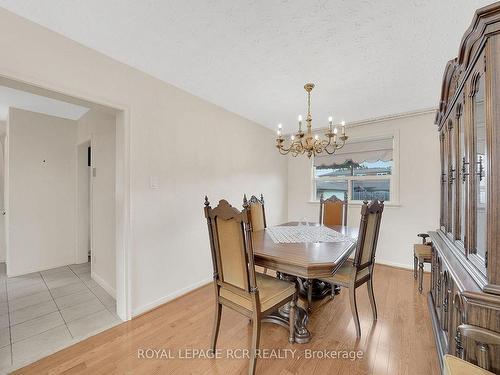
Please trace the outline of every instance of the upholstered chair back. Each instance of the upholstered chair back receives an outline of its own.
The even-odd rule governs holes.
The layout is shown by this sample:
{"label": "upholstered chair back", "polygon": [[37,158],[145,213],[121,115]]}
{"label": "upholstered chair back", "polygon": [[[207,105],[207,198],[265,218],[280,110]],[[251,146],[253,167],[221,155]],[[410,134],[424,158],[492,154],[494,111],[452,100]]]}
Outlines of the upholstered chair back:
{"label": "upholstered chair back", "polygon": [[214,270],[214,278],[218,279],[222,288],[236,288],[241,291],[249,293],[256,285],[254,268],[253,263],[253,253],[251,241],[249,219],[249,210],[247,206],[240,212],[229,204],[226,200],[221,200],[216,208],[211,209],[208,199],[205,200],[205,215],[207,219]]}
{"label": "upholstered chair back", "polygon": [[384,203],[377,200],[374,200],[369,203],[365,201],[361,209],[361,219],[358,237],[357,247],[354,262],[354,266],[357,267],[357,271],[359,272],[373,264],[375,257],[382,214],[384,207]]}
{"label": "upholstered chair back", "polygon": [[263,196],[262,193],[260,199],[253,195],[251,197],[249,201],[246,200],[246,195],[244,198],[244,204],[248,204],[249,208],[251,228],[254,231],[264,230],[267,226],[266,225],[265,209]]}
{"label": "upholstered chair back", "polygon": [[344,194],[344,200],[341,200],[335,196],[325,199],[324,198],[323,194],[321,194],[320,201],[320,214],[319,223],[328,226],[336,226],[347,225],[347,210],[348,206],[347,201],[347,193]]}

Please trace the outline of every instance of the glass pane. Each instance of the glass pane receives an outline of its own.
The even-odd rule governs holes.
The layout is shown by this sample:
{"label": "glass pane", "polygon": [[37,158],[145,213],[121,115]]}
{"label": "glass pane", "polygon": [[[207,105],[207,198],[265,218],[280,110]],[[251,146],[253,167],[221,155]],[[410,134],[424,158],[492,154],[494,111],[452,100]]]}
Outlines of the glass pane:
{"label": "glass pane", "polygon": [[449,219],[449,213],[448,209],[449,205],[448,194],[448,169],[449,161],[448,163],[449,158],[448,151],[449,142],[448,141],[449,137],[449,133],[445,129],[444,134],[443,154],[442,175],[443,202],[443,226],[448,229]]}
{"label": "glass pane", "polygon": [[483,258],[485,257],[486,247],[487,228],[486,224],[487,210],[487,160],[486,137],[485,110],[485,97],[484,76],[481,76],[477,83],[477,91],[473,99],[474,130],[475,184],[475,199],[476,205],[475,209],[476,225],[476,253]]}
{"label": "glass pane", "polygon": [[353,169],[354,175],[357,176],[368,176],[379,175],[383,176],[384,175],[391,175],[392,169],[392,160],[386,161],[379,160],[375,162],[368,162],[366,161],[358,165],[358,167]]}
{"label": "glass pane", "polygon": [[444,131],[442,131],[440,135],[440,146],[441,178],[440,185],[441,189],[440,194],[441,192],[440,199],[440,226],[443,227],[445,226],[445,193],[444,172],[445,168],[444,167],[445,141],[444,143]]}
{"label": "glass pane", "polygon": [[[457,182],[459,189],[459,209],[460,215],[458,233],[459,231],[459,239],[463,242],[465,242],[465,233],[466,225],[465,227],[466,209],[466,198],[465,193],[466,181],[464,181],[464,175],[460,174],[461,179]],[[463,168],[461,173],[463,173],[463,171],[467,172],[467,167],[463,165],[466,156],[465,151],[465,130],[464,123],[461,116],[457,119],[457,123],[459,134],[459,157],[460,167]],[[457,168],[459,168],[459,164],[457,162]]]}
{"label": "glass pane", "polygon": [[356,163],[352,161],[347,161],[345,164],[335,165],[329,168],[315,168],[315,177],[336,176],[362,176],[385,175],[391,175],[392,167],[392,160],[384,161],[380,160],[375,162],[371,162],[365,161],[361,163]]}
{"label": "glass pane", "polygon": [[342,200],[344,199],[344,195],[348,189],[348,184],[346,180],[330,181],[326,181],[316,180],[316,199],[319,200],[322,193],[324,194],[324,200],[334,195],[338,198]]}
{"label": "glass pane", "polygon": [[449,230],[451,233],[455,233],[456,219],[456,172],[456,149],[455,128],[451,127],[449,134],[450,147],[449,166],[450,182],[449,191],[449,199],[450,205],[449,209],[450,213],[450,221]]}
{"label": "glass pane", "polygon": [[351,199],[354,200],[361,200],[359,201],[377,199],[386,201],[390,201],[390,180],[386,179],[382,180],[352,180],[352,192]]}

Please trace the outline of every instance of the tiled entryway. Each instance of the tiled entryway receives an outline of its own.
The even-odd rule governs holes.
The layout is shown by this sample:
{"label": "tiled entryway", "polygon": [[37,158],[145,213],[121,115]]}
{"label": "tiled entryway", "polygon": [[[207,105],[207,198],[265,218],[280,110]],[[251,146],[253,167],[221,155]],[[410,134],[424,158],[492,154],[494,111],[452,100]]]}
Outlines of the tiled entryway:
{"label": "tiled entryway", "polygon": [[121,322],[115,313],[116,309],[116,301],[90,277],[90,263],[67,266],[11,278],[6,277],[5,264],[0,262],[0,373],[27,364],[115,325]]}

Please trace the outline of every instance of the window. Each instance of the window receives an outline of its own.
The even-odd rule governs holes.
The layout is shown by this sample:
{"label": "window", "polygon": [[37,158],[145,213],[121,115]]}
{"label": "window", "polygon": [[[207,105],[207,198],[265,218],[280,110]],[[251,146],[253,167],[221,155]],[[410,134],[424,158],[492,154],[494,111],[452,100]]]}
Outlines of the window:
{"label": "window", "polygon": [[334,195],[343,200],[346,192],[350,201],[360,201],[376,199],[387,201],[394,201],[393,192],[393,136],[389,137],[360,141],[351,141],[333,155],[323,155],[315,157],[313,165],[313,200],[319,200],[322,193],[325,199]]}

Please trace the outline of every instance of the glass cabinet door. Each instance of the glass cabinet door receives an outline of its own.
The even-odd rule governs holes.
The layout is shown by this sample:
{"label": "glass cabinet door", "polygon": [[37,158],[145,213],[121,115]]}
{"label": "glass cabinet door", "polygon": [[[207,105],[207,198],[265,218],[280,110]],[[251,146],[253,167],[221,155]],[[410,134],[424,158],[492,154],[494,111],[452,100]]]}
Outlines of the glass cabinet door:
{"label": "glass cabinet door", "polygon": [[487,137],[486,127],[485,104],[485,79],[484,74],[477,76],[473,88],[472,104],[473,132],[473,160],[474,162],[473,195],[475,203],[474,212],[475,242],[474,253],[484,260],[486,255],[487,243],[487,180],[488,176],[487,153],[487,145],[486,141]]}

